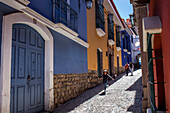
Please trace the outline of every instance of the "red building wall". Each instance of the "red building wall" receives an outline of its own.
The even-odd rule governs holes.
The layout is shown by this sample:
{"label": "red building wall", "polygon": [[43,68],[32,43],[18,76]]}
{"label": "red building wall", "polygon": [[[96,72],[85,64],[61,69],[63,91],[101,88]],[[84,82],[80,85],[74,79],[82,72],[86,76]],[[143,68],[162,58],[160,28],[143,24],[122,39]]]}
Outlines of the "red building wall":
{"label": "red building wall", "polygon": [[150,3],[149,16],[159,16],[161,20],[162,24],[162,31],[161,35],[162,43],[162,48],[163,64],[164,77],[165,85],[165,97],[166,107],[168,111],[166,112],[169,113],[170,113],[170,0],[150,0]]}

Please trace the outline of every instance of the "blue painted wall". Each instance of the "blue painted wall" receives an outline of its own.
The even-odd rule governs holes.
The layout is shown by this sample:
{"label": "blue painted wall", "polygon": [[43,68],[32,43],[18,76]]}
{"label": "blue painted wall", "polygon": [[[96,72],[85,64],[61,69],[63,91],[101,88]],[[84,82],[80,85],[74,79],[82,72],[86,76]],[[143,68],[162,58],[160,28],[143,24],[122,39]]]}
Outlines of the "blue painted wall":
{"label": "blue painted wall", "polygon": [[53,0],[29,0],[30,2],[30,4],[28,6],[43,16],[52,21],[53,17],[52,14],[53,14],[52,10],[53,12]]}
{"label": "blue painted wall", "polygon": [[[121,44],[122,58],[122,66],[125,66],[126,62],[130,63],[131,61],[132,63],[131,53],[130,55],[123,51],[123,41],[122,34],[121,36]],[[130,53],[131,51],[131,41],[130,43],[131,39],[131,38],[129,34],[124,30],[125,31],[121,31],[121,34],[124,33],[125,34],[124,39],[125,37],[125,43],[128,44],[130,45],[128,46],[126,46],[126,50],[127,48]],[[129,56],[129,62],[127,59]]]}
{"label": "blue painted wall", "polygon": [[70,5],[78,14],[78,29],[79,37],[83,40],[87,42],[87,20],[86,7],[85,0],[70,0]]}
{"label": "blue painted wall", "polygon": [[58,74],[75,73],[87,73],[87,48],[86,48],[62,35],[50,29],[49,29],[52,34],[54,38],[54,74]]}
{"label": "blue painted wall", "polygon": [[[86,8],[85,0],[70,0],[70,5],[78,14],[78,31],[79,37],[83,40],[87,42],[87,23]],[[34,10],[48,19],[52,21],[53,21],[53,0],[30,0],[30,4],[28,6]]]}
{"label": "blue painted wall", "polygon": [[123,38],[121,38],[121,49],[122,53],[121,51],[122,55],[122,66],[126,66],[125,65],[127,61],[127,52],[124,52],[123,49]]}

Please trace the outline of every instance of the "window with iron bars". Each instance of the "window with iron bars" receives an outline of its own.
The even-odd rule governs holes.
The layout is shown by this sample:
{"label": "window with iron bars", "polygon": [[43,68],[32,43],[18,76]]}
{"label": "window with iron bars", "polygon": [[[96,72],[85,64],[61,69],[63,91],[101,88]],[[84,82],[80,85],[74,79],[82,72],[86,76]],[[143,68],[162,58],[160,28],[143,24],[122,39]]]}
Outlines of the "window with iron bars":
{"label": "window with iron bars", "polygon": [[116,47],[121,47],[120,40],[120,30],[119,32],[116,28]]}
{"label": "window with iron bars", "polygon": [[105,30],[105,26],[104,13],[104,6],[103,5],[99,5],[97,2],[97,0],[96,0],[95,4],[96,14],[96,28],[101,28],[104,32]]}
{"label": "window with iron bars", "polygon": [[108,17],[108,39],[112,39],[114,42],[114,22],[112,21],[110,22]]}
{"label": "window with iron bars", "polygon": [[55,0],[55,15],[54,22],[57,23],[62,23],[71,29],[77,32],[78,16],[77,12],[72,8],[70,6],[66,1],[67,0]]}

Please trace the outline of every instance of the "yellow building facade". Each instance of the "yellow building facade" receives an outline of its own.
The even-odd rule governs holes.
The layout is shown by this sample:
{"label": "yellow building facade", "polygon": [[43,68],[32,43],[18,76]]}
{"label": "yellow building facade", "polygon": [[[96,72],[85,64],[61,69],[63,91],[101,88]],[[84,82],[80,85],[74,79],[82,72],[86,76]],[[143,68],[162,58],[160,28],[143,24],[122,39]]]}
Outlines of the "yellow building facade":
{"label": "yellow building facade", "polygon": [[[99,37],[97,34],[96,29],[96,25],[95,8],[95,2],[93,2],[93,7],[89,10],[87,10],[87,38],[88,44],[91,46],[89,46],[87,54],[88,54],[88,70],[93,70],[97,71],[98,67],[97,60],[97,49],[101,48],[103,55],[103,69],[108,69],[108,56],[107,58],[106,53],[108,50],[107,46],[108,36],[108,32],[107,25],[108,27],[107,21],[106,21],[105,26],[105,33],[106,33],[103,37]],[[105,20],[106,20],[108,20],[107,19],[107,15],[105,13]]]}
{"label": "yellow building facade", "polygon": [[[121,26],[124,26],[123,25],[120,20],[122,19],[115,15],[120,15],[118,14],[114,14],[112,13],[115,13],[117,9],[113,9],[115,8],[109,1],[111,0],[105,0],[103,6],[105,7],[104,10],[105,29],[105,35],[101,37],[97,34],[96,27],[96,15],[95,2],[94,0],[93,5],[91,9],[87,10],[87,41],[89,45],[89,47],[87,51],[88,65],[88,70],[91,71],[98,71],[98,58],[97,51],[99,48],[102,52],[102,59],[103,69],[112,70],[113,73],[111,74],[117,74],[119,69],[119,71],[121,73],[124,68],[122,65],[122,55],[121,50],[118,51],[116,47],[116,33],[117,25],[122,27],[122,29],[125,29]],[[114,40],[115,44],[111,46],[109,45],[108,40],[108,13],[111,13],[115,16],[114,17],[113,19],[114,23]],[[111,62],[110,62],[109,54],[115,55],[110,57],[114,60]],[[110,63],[112,63],[112,66],[110,66]],[[112,67],[113,69],[110,68]],[[112,52],[113,50],[113,54]]]}

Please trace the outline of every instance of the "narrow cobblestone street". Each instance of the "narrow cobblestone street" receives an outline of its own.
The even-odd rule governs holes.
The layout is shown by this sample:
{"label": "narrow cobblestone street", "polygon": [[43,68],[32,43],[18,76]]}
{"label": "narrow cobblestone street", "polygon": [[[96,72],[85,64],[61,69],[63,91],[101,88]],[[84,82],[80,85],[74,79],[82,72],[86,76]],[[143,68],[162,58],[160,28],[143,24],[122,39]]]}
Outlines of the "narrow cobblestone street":
{"label": "narrow cobblestone street", "polygon": [[92,89],[88,90],[84,93],[82,94],[78,97],[72,100],[61,106],[54,111],[54,113],[68,113],[66,112],[75,113],[142,113],[142,80],[141,75],[142,77],[141,71],[140,69],[134,72],[134,76],[125,76],[125,74],[122,74],[117,77],[114,81],[109,81],[109,87],[107,88],[107,92],[105,96],[103,93],[103,85],[100,85]]}

